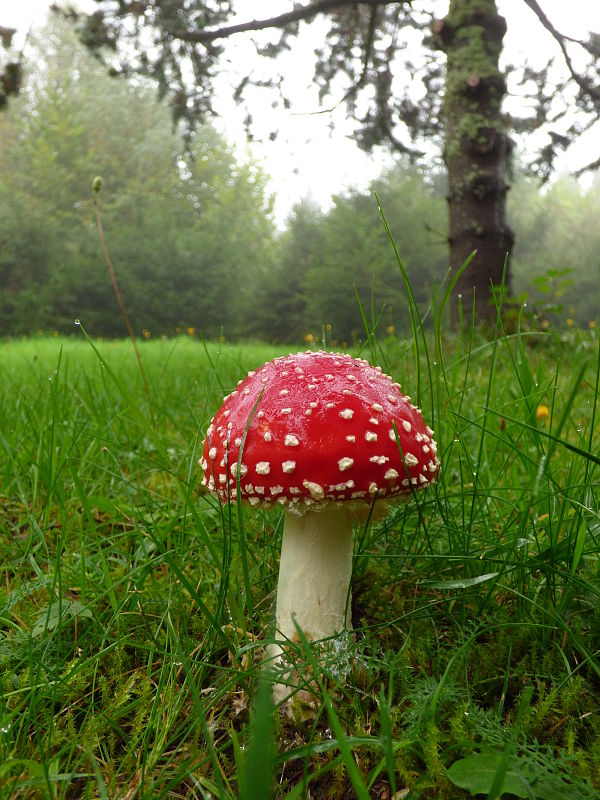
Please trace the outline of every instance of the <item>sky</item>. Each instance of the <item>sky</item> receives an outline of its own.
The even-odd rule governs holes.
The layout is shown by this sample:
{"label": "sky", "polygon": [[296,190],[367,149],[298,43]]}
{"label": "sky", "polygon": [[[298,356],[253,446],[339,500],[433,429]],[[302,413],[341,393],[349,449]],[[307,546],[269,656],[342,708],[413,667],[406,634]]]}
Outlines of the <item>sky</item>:
{"label": "sky", "polygon": [[[351,140],[352,126],[346,119],[343,104],[330,113],[321,113],[312,86],[310,69],[299,69],[300,63],[309,65],[314,42],[295,46],[285,70],[289,92],[296,98],[293,111],[273,111],[266,97],[255,115],[255,139],[249,152],[262,163],[271,180],[270,185],[276,197],[275,218],[282,223],[296,201],[308,195],[325,209],[330,204],[332,195],[353,187],[362,189],[392,162],[384,152],[366,155]],[[504,59],[506,63],[527,61],[532,64],[547,53],[553,43],[521,0],[498,0],[499,11],[509,18],[510,25],[504,44]],[[581,36],[591,29],[600,33],[600,3],[595,0],[540,0],[544,11],[560,31],[573,36]],[[42,25],[51,0],[0,0],[0,24],[17,28],[19,37],[24,37],[30,26]],[[248,152],[243,121],[245,113],[231,102],[229,84],[224,82],[220,94],[222,98],[221,130],[241,154]],[[599,155],[594,141],[584,141],[559,164],[564,172],[575,168]],[[235,36],[235,41],[228,51],[233,71],[243,75],[252,56],[252,45]],[[290,7],[286,0],[252,0],[252,18],[266,17]],[[448,0],[438,0],[440,18],[447,11]],[[77,0],[83,8],[93,6],[92,0]],[[276,130],[278,134],[274,142],[269,139],[269,133]],[[251,7],[245,1],[240,8]]]}

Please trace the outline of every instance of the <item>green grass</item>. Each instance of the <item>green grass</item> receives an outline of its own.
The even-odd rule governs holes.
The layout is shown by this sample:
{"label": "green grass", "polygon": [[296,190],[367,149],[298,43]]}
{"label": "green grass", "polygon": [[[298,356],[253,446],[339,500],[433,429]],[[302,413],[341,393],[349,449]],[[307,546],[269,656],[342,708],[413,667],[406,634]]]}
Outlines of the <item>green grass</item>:
{"label": "green grass", "polygon": [[[363,354],[377,361],[417,399],[435,432],[443,465],[439,485],[357,532],[353,600],[354,631],[321,653],[300,642],[296,656],[312,672],[314,700],[307,708],[297,696],[285,713],[271,707],[271,691],[261,661],[272,630],[282,518],[274,511],[224,509],[200,490],[199,449],[205,428],[222,398],[248,370],[283,351],[260,345],[204,345],[190,338],[140,343],[157,423],[154,429],[130,342],[94,342],[45,338],[0,343],[0,798],[355,798],[460,798],[478,790],[483,797],[600,798],[600,409],[598,405],[599,349],[593,333],[510,335],[491,339],[424,336],[415,320],[415,342],[369,338]],[[536,418],[540,405],[548,407],[548,419]]]}

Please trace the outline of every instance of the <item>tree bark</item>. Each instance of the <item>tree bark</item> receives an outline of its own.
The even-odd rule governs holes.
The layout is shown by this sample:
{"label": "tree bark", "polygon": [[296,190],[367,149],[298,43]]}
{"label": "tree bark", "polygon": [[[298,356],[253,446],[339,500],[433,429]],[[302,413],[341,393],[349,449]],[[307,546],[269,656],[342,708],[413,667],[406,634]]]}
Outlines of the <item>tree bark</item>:
{"label": "tree bark", "polygon": [[[506,27],[505,19],[498,14],[495,0],[451,0],[448,16],[434,24],[436,43],[447,55],[446,93],[444,102],[445,132],[444,159],[448,172],[449,238],[451,270],[454,274],[475,249],[477,254],[456,285],[452,305],[452,320],[457,323],[461,304],[466,323],[470,321],[475,291],[476,321],[481,322],[493,320],[496,314],[492,285],[501,286],[505,266],[514,238],[506,219],[507,176],[510,158],[511,144],[501,110],[502,101],[506,92],[506,82],[498,64]],[[507,265],[505,285],[508,289],[510,276]]]}

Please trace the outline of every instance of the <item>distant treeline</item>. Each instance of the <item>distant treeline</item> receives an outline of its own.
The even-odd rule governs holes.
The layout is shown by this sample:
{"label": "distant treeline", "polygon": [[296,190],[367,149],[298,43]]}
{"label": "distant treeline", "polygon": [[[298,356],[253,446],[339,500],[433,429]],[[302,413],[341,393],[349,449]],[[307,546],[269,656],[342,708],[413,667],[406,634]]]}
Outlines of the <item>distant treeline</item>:
{"label": "distant treeline", "polygon": [[[377,192],[418,301],[425,310],[447,273],[446,214],[443,177],[402,164],[374,181],[367,191],[352,191],[338,197],[326,213],[307,200],[297,204],[282,232],[274,224],[265,173],[254,161],[237,159],[228,143],[211,127],[202,127],[190,144],[178,138],[166,108],[155,102],[153,89],[133,88],[124,81],[107,77],[103,68],[80,48],[68,30],[55,23],[41,36],[25,92],[0,117],[0,335],[30,334],[42,330],[71,333],[78,317],[93,335],[118,336],[125,334],[101,251],[93,207],[92,182],[96,174],[104,177],[100,198],[106,240],[117,274],[120,290],[136,332],[156,336],[193,328],[210,339],[222,335],[229,339],[253,337],[274,342],[291,342],[320,337],[325,329],[328,341],[348,341],[364,335],[362,316],[379,320],[380,331],[406,331],[407,307],[401,276],[373,195]],[[542,191],[534,182],[521,177],[511,193],[511,214],[518,241],[513,260],[513,293],[527,293],[529,306],[558,302],[567,316],[584,325],[598,318],[600,290],[600,182],[586,191],[567,178]]]}

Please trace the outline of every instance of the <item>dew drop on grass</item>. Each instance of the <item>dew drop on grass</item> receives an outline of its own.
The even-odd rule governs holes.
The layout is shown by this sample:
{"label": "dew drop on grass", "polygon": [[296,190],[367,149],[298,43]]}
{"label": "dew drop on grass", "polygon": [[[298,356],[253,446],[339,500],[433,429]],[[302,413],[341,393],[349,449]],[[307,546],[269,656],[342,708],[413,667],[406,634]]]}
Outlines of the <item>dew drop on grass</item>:
{"label": "dew drop on grass", "polygon": [[80,326],[81,324],[79,319],[75,319],[74,321],[74,325],[76,326]]}

